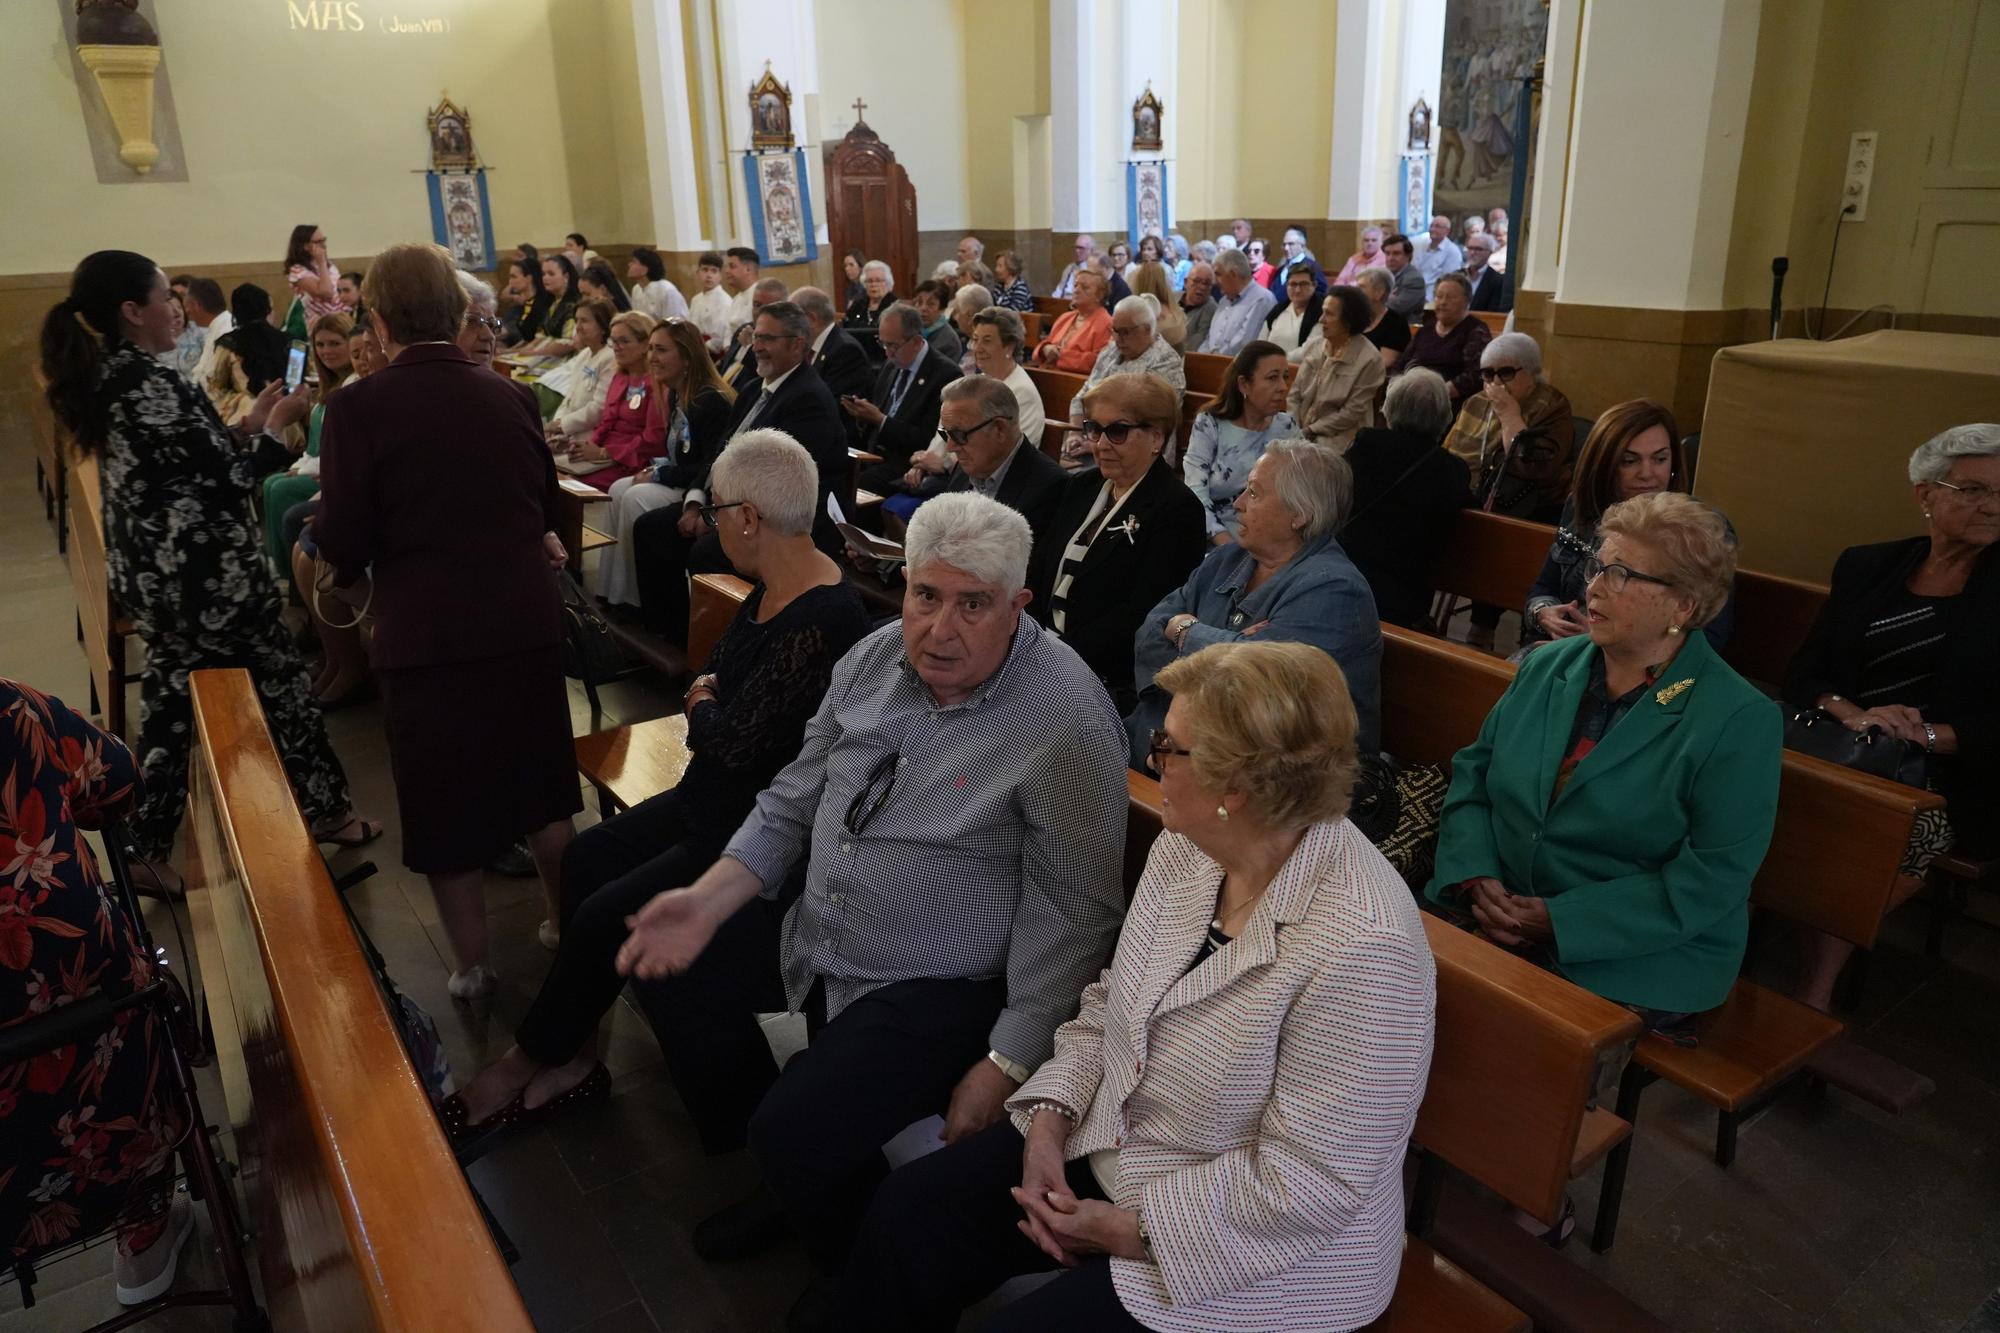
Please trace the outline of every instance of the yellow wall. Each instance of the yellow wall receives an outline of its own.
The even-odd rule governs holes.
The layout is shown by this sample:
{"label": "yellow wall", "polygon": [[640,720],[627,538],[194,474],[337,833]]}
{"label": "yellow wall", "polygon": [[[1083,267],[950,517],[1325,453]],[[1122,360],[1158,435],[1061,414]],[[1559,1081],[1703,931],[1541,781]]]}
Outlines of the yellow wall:
{"label": "yellow wall", "polygon": [[1335,6],[1322,0],[1181,0],[1179,71],[1179,118],[1175,212],[1184,218],[1325,218],[1331,153]]}
{"label": "yellow wall", "polygon": [[[1003,5],[984,0],[956,0],[962,20],[965,120],[964,160],[977,165],[967,181],[967,226],[991,229],[1048,228],[1046,138],[1039,162],[1025,161],[1033,152],[1033,135],[1017,132],[1018,118],[1050,115],[1049,0]],[[1020,200],[1016,185],[1017,172],[1037,167],[1043,179],[1039,200]],[[925,218],[919,226],[930,230],[934,225]],[[1038,203],[1041,215],[1032,216]]]}
{"label": "yellow wall", "polygon": [[582,191],[584,179],[615,182],[644,163],[625,143],[638,128],[636,96],[615,96],[637,77],[603,73],[630,64],[630,16],[606,22],[626,7],[618,0],[418,0],[407,7],[357,0],[350,6],[371,24],[391,12],[449,19],[448,35],[392,35],[380,31],[294,30],[288,0],[179,0],[158,6],[160,34],[187,164],[187,181],[100,185],[95,174],[78,95],[99,96],[93,83],[78,88],[56,4],[11,4],[8,40],[0,45],[0,85],[9,88],[8,146],[0,174],[0,273],[65,272],[89,250],[114,247],[148,251],[173,266],[267,259],[276,268],[292,224],[310,220],[326,230],[335,256],[364,256],[394,241],[429,237],[424,114],[444,90],[471,112],[476,145],[488,165],[497,246],[503,251],[523,238],[546,244],[579,224],[586,233],[651,223],[642,188],[629,208],[622,190]]}
{"label": "yellow wall", "polygon": [[[851,125],[857,96],[866,103],[865,121],[891,146],[917,192],[920,230],[960,229],[968,225],[968,66],[962,0],[934,0],[886,5],[877,0],[816,0],[814,22],[818,48],[820,103],[824,125]],[[980,156],[980,171],[1002,168]]]}

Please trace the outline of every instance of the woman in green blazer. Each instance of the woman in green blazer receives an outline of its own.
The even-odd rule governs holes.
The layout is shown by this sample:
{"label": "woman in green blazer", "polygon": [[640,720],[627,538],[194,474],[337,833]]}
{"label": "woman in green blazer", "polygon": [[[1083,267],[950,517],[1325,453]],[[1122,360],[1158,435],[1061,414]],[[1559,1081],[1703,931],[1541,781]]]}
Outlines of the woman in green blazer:
{"label": "woman in green blazer", "polygon": [[1529,657],[1471,745],[1455,756],[1430,899],[1470,913],[1484,936],[1527,952],[1590,991],[1638,1010],[1651,1028],[1718,1006],[1728,997],[1744,956],[1751,884],[1770,840],[1776,810],[1782,738],[1781,711],[1724,663],[1697,630],[1725,604],[1736,558],[1723,517],[1684,494],[1658,493],[1623,501],[1605,511],[1586,597],[1589,633],[1546,645]]}

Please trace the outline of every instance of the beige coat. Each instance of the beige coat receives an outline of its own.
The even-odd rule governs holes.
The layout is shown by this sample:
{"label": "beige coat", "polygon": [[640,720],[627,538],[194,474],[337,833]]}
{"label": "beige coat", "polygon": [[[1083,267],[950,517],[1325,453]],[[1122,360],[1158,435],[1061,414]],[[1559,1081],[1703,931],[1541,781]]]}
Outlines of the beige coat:
{"label": "beige coat", "polygon": [[1386,374],[1376,348],[1363,337],[1351,336],[1336,356],[1323,338],[1313,340],[1299,366],[1299,370],[1288,400],[1288,412],[1299,424],[1306,438],[1344,453],[1359,430],[1375,423]]}

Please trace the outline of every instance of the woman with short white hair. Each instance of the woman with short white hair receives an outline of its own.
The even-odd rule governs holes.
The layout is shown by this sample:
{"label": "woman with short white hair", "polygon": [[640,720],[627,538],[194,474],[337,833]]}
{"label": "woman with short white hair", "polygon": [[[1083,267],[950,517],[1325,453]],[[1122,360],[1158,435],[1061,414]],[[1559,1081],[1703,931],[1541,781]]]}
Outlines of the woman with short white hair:
{"label": "woman with short white hair", "polygon": [[[1947,429],[1913,451],[1906,472],[1925,530],[1922,536],[1846,549],[1834,563],[1828,600],[1786,674],[1785,697],[1792,708],[1821,710],[1852,732],[1875,732],[1922,747],[1929,756],[1929,781],[1948,801],[1947,810],[1922,816],[1909,844],[1893,903],[1914,894],[1929,863],[1952,847],[1978,860],[2000,851],[2000,711],[1994,704],[1994,682],[2000,679],[2000,424],[1979,422]],[[1826,1009],[1851,947],[1822,936],[1798,994],[1803,1001]]]}
{"label": "woman with short white hair", "polygon": [[[685,695],[689,763],[678,785],[584,832],[570,846],[562,864],[560,942],[556,960],[516,1033],[516,1044],[440,1108],[452,1137],[525,1128],[568,1106],[608,1096],[610,1077],[597,1057],[597,1030],[624,987],[615,959],[629,932],[626,922],[664,886],[690,883],[715,861],[762,791],[799,752],[807,722],[822,703],[836,661],[869,630],[867,612],[839,568],[811,540],[818,492],[817,467],[803,446],[781,430],[751,429],[732,439],[713,463],[702,519],[719,534],[724,554],[753,588]],[[652,1015],[653,988],[636,987],[633,992],[665,1045],[688,1037]]]}
{"label": "woman with short white hair", "polygon": [[861,275],[862,294],[847,307],[842,326],[857,337],[873,364],[879,367],[884,358],[879,339],[879,323],[882,313],[896,303],[897,298],[893,288],[893,275],[888,265],[880,260],[870,260],[862,266]]}

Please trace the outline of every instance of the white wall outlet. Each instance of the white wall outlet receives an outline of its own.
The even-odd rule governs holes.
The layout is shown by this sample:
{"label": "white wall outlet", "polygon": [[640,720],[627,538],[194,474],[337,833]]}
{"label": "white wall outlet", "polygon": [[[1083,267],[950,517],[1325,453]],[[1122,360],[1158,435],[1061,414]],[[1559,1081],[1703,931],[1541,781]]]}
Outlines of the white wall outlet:
{"label": "white wall outlet", "polygon": [[1843,217],[1850,222],[1865,221],[1879,133],[1872,131],[1858,131],[1851,134],[1840,201]]}

